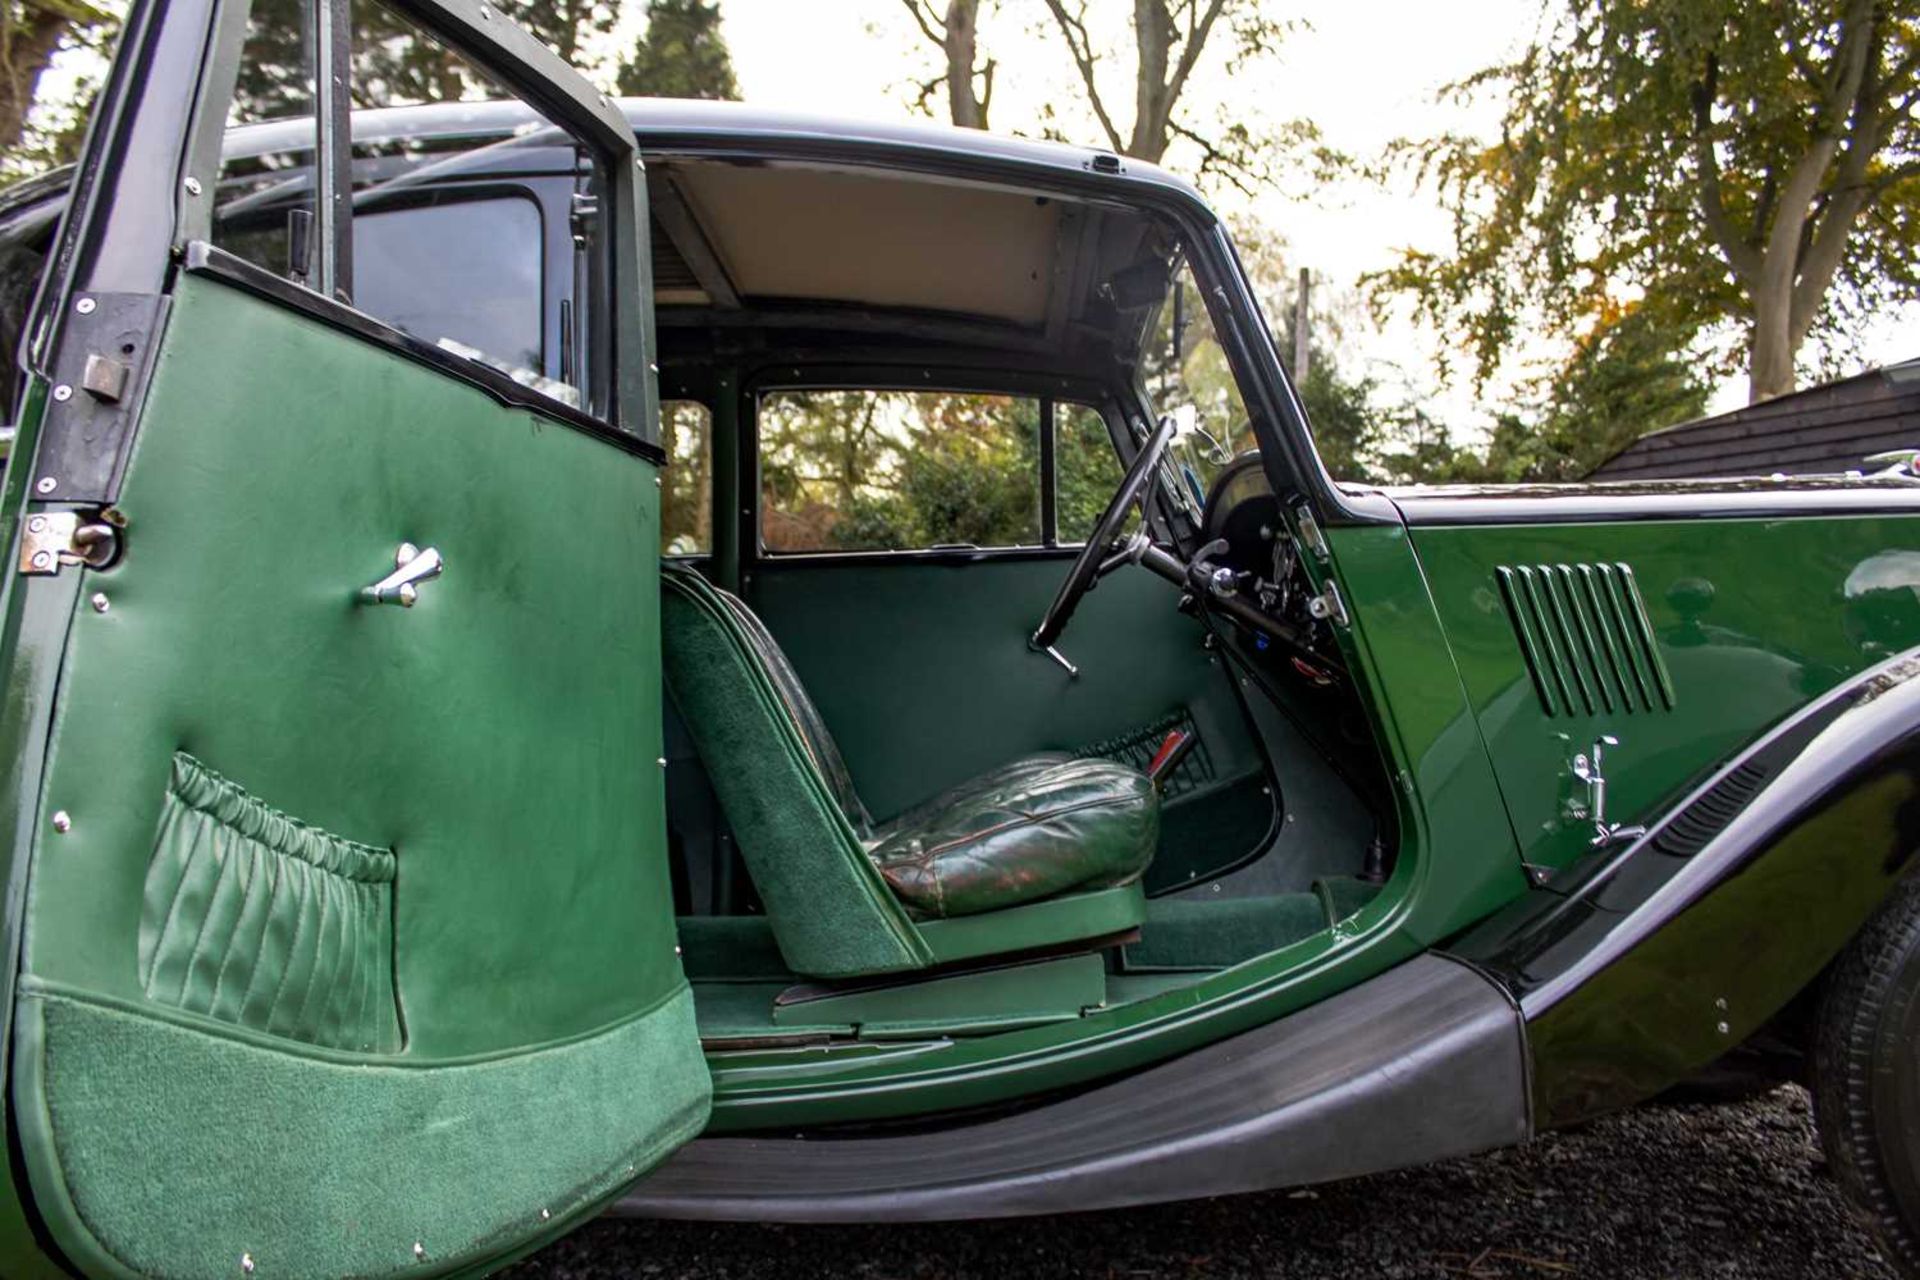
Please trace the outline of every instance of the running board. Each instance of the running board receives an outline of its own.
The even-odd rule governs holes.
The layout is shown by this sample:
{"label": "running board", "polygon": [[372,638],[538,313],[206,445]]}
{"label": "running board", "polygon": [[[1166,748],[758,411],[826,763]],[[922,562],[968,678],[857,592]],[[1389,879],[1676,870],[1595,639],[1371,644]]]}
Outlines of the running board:
{"label": "running board", "polygon": [[790,1222],[942,1220],[1078,1211],[1301,1185],[1366,1174],[1523,1142],[1530,1134],[1524,1038],[1520,1019],[1504,992],[1463,964],[1430,953],[1272,1024],[1043,1107],[953,1128],[888,1137],[698,1138],[630,1190],[612,1212],[630,1216]]}

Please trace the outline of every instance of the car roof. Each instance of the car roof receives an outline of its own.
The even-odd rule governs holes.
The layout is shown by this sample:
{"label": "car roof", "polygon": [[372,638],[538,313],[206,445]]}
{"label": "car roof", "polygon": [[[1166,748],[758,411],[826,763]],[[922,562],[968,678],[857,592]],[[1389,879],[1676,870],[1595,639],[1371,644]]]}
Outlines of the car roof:
{"label": "car roof", "polygon": [[[1098,174],[1123,182],[1161,188],[1198,202],[1201,198],[1189,183],[1158,166],[1105,150],[1061,142],[1010,136],[928,122],[888,121],[766,107],[747,103],[663,98],[624,98],[619,103],[644,152],[713,147],[749,151],[757,145],[818,155],[841,151],[848,158],[903,167],[946,167],[955,162],[1074,176]],[[530,107],[512,99],[359,110],[353,116],[355,137],[418,141],[511,136],[545,123]],[[243,158],[311,146],[312,124],[307,117],[239,126],[229,131],[225,149],[229,158]]]}

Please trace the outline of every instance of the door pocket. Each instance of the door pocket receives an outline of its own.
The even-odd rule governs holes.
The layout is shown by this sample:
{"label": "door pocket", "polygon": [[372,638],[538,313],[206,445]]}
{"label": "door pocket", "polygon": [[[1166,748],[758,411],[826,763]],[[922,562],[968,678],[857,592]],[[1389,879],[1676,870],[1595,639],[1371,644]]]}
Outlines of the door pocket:
{"label": "door pocket", "polygon": [[392,897],[397,861],[392,851],[352,842],[279,812],[186,753],[176,753],[146,876],[138,952],[142,990],[148,999],[259,1031],[327,1047],[364,1052],[397,1052],[403,1040],[394,986]]}

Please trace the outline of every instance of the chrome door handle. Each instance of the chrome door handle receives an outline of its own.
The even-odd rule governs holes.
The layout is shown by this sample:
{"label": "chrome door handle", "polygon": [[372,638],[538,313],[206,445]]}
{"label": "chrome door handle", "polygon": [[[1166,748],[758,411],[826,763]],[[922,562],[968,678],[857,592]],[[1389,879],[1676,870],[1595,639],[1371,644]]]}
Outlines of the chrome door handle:
{"label": "chrome door handle", "polygon": [[418,585],[439,576],[444,568],[444,559],[435,548],[418,549],[412,543],[402,543],[396,553],[394,571],[359,592],[359,602],[370,604],[397,604],[410,608],[418,597]]}

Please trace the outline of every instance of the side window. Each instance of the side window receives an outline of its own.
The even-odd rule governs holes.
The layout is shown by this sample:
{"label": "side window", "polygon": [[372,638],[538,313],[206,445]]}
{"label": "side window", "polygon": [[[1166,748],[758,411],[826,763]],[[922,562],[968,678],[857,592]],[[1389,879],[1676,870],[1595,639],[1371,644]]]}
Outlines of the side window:
{"label": "side window", "polygon": [[[568,406],[593,410],[599,367],[594,327],[600,175],[585,148],[409,20],[371,0],[353,0],[350,7],[351,207],[337,257],[335,297],[423,342],[497,371]],[[212,235],[217,246],[306,288],[320,288],[315,158],[319,137],[309,69],[315,64],[308,0],[256,0],[230,120]]]}
{"label": "side window", "polygon": [[772,552],[901,551],[960,545],[984,547],[1038,546],[1042,542],[1039,449],[1040,402],[1033,398],[994,394],[860,390],[792,390],[764,393],[758,403],[761,541]]}
{"label": "side window", "polygon": [[[228,117],[229,138],[217,188],[213,243],[250,263],[307,285],[312,267],[315,208],[313,161],[319,141],[312,81],[313,53],[307,0],[254,0]],[[303,251],[298,263],[291,257],[296,247]],[[237,136],[246,140],[239,148],[232,145]]]}
{"label": "side window", "polygon": [[711,551],[713,475],[712,470],[712,415],[707,405],[691,400],[666,400],[660,406],[662,444],[670,462],[664,473],[661,554],[678,556],[697,555]]}
{"label": "side window", "polygon": [[1083,544],[1092,534],[1094,524],[1118,488],[1124,473],[1105,419],[1097,409],[1089,405],[1058,401],[1054,407],[1057,542],[1064,544]]}

